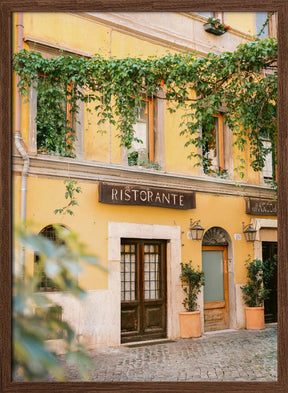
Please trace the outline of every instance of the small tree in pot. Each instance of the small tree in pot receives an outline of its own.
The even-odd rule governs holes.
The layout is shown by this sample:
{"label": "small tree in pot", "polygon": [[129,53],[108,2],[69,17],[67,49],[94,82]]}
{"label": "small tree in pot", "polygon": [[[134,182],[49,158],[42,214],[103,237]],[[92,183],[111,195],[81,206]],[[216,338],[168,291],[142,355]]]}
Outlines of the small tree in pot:
{"label": "small tree in pot", "polygon": [[182,338],[199,337],[201,336],[201,328],[200,312],[198,308],[197,298],[203,284],[204,286],[204,272],[199,270],[199,265],[197,271],[192,265],[192,260],[188,263],[181,263],[181,269],[180,280],[181,280],[183,289],[186,295],[182,303],[186,311],[180,313],[180,334]]}
{"label": "small tree in pot", "polygon": [[246,306],[246,329],[264,329],[264,300],[268,299],[270,292],[270,290],[266,288],[264,284],[268,281],[272,274],[274,269],[275,264],[268,261],[263,262],[261,259],[257,259],[251,260],[250,256],[246,262],[247,274],[248,282],[241,287],[243,294],[243,299]]}

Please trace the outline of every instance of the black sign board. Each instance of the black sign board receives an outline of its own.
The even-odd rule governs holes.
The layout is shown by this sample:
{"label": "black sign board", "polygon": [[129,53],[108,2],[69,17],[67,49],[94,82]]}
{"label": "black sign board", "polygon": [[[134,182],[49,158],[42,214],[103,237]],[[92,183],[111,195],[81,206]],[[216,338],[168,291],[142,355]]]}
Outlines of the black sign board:
{"label": "black sign board", "polygon": [[124,185],[99,182],[99,202],[111,204],[126,205],[135,205],[154,206],[178,209],[193,209],[196,207],[195,192],[185,192],[159,188],[133,185]]}
{"label": "black sign board", "polygon": [[277,216],[277,201],[275,200],[268,200],[256,199],[248,198],[250,199],[246,199],[246,212],[247,214],[258,215]]}

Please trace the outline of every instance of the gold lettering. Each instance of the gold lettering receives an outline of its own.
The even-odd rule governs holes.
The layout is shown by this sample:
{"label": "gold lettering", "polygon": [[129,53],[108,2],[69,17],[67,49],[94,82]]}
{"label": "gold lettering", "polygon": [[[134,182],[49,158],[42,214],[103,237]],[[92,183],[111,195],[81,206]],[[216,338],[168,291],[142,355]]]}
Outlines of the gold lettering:
{"label": "gold lettering", "polygon": [[148,202],[151,202],[152,201],[153,193],[152,191],[148,191],[147,195],[148,193]]}
{"label": "gold lettering", "polygon": [[131,196],[129,190],[125,190],[125,201],[130,201],[131,200]]}
{"label": "gold lettering", "polygon": [[113,199],[118,200],[117,196],[118,190],[113,188],[112,189],[112,200],[115,200]]}
{"label": "gold lettering", "polygon": [[160,194],[161,193],[157,192],[155,198],[155,203],[157,199],[161,204],[161,199]]}
{"label": "gold lettering", "polygon": [[164,192],[162,195],[162,203],[165,203],[165,199],[167,203],[170,204],[170,194],[169,194],[166,196]]}
{"label": "gold lettering", "polygon": [[173,204],[175,205],[176,204],[176,200],[177,196],[176,194],[171,194],[173,198]]}
{"label": "gold lettering", "polygon": [[136,189],[137,190],[134,189],[130,191],[132,191],[133,192],[134,196],[134,201],[137,201],[137,193],[140,191]]}
{"label": "gold lettering", "polygon": [[[140,194],[140,200],[144,202],[144,200],[145,202],[147,198],[147,194],[145,190],[141,190],[139,196]],[[141,196],[144,194],[144,197]]]}

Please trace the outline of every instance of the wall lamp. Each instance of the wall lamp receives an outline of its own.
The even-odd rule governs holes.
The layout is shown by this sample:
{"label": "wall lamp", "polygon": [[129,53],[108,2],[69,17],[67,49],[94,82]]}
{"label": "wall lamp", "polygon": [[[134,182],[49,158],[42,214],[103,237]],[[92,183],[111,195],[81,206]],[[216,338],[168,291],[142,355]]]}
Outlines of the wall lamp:
{"label": "wall lamp", "polygon": [[194,240],[202,240],[202,239],[204,232],[205,229],[199,224],[200,222],[200,220],[192,221],[194,220],[190,219],[190,228],[191,239]]}
{"label": "wall lamp", "polygon": [[253,227],[251,223],[245,226],[244,222],[242,222],[243,234],[244,232],[245,237],[247,242],[254,242],[256,237],[256,232],[257,232]]}

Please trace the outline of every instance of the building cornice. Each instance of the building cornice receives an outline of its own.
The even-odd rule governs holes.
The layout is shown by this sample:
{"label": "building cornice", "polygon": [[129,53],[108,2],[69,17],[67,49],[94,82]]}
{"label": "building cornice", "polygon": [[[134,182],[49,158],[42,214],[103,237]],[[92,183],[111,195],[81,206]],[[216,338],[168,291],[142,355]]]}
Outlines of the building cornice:
{"label": "building cornice", "polygon": [[[248,184],[243,182],[239,183],[225,179],[218,179],[207,176],[196,176],[136,167],[129,167],[118,164],[110,164],[65,158],[57,158],[49,156],[39,155],[34,157],[30,156],[30,166],[28,176],[33,177],[60,179],[72,178],[78,181],[98,182],[100,181],[148,186],[153,186],[167,189],[184,190],[216,195],[244,197],[254,197],[267,199],[271,199],[275,198],[275,192],[266,186]],[[20,156],[14,154],[13,159],[13,171],[17,173],[22,171],[23,163]]]}

